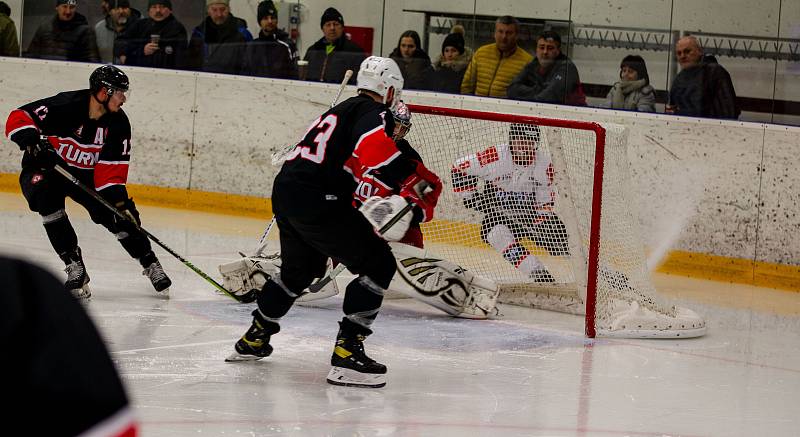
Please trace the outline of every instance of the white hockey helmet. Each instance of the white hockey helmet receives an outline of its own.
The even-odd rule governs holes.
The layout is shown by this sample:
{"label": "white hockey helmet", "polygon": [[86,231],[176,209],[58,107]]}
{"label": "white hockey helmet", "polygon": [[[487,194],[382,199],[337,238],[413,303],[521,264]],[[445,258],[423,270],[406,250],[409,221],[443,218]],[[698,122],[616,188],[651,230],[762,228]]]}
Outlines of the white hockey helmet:
{"label": "white hockey helmet", "polygon": [[376,56],[370,56],[362,62],[357,75],[357,89],[372,91],[383,97],[383,102],[386,103],[389,88],[394,88],[394,95],[391,108],[393,109],[400,100],[404,82],[402,74],[398,66],[393,59]]}
{"label": "white hockey helmet", "polygon": [[409,131],[412,125],[411,121],[412,113],[405,103],[398,101],[394,108],[391,110],[395,123],[395,129],[393,137],[394,140],[402,139]]}

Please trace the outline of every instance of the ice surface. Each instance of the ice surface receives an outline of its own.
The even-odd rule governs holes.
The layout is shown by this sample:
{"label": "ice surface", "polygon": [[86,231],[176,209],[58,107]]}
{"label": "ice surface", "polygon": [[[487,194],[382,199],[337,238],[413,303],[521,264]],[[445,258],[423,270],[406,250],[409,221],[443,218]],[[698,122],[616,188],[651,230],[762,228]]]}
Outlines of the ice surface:
{"label": "ice surface", "polygon": [[[237,338],[248,328],[253,305],[242,305],[216,293],[208,283],[159,248],[155,249],[173,282],[170,301],[156,297],[139,266],[102,227],[95,225],[77,208],[68,209],[79,236],[94,295],[87,308],[105,338],[131,397],[144,436],[481,436],[764,436],[797,435],[800,421],[800,294],[656,275],[656,284],[670,292],[679,283],[683,302],[707,316],[709,335],[694,340],[588,340],[582,336],[583,324],[579,317],[503,305],[500,320],[479,321],[450,318],[427,306],[407,299],[387,301],[366,344],[368,353],[389,366],[388,383],[384,389],[363,389],[329,386],[325,381],[341,306],[341,298],[314,302],[314,306],[295,306],[283,320],[281,333],[273,337],[274,355],[259,362],[223,363]],[[237,258],[236,251],[253,251],[266,221],[142,207],[143,226],[206,272],[220,280],[216,265]],[[50,247],[37,215],[27,211],[19,194],[0,194],[0,252],[32,259],[63,278],[62,265]],[[773,299],[781,303],[766,311],[764,302]]]}

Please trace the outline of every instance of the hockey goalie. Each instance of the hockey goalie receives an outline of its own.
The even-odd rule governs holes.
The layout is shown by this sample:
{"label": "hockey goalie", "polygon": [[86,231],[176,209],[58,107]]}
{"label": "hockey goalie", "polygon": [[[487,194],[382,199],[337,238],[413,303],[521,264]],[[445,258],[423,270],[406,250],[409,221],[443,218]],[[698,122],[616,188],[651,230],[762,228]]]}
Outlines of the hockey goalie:
{"label": "hockey goalie", "polygon": [[[404,138],[411,126],[411,114],[406,105],[400,103],[392,114],[395,121],[394,139],[402,155],[389,164],[379,168],[362,168],[353,175],[357,185],[354,194],[354,203],[365,216],[378,230],[393,222],[381,235],[389,242],[397,262],[397,271],[387,291],[387,296],[398,295],[414,298],[456,317],[478,319],[485,319],[497,313],[496,306],[498,291],[497,285],[492,281],[476,275],[453,263],[427,252],[424,248],[420,223],[428,221],[433,217],[434,202],[414,202],[426,207],[415,206],[408,211],[408,198],[425,194],[410,188],[419,186],[420,181],[438,179],[422,163],[421,157]],[[280,266],[280,253],[264,255],[267,244],[262,244],[254,256],[249,256],[219,266],[225,287],[239,297],[240,302],[252,302],[268,277],[278,273]],[[334,264],[331,260],[325,277],[312,284],[298,302],[307,302],[333,296],[339,293],[337,282],[332,276]],[[439,193],[427,193],[425,199],[437,199]],[[434,190],[442,190],[440,185]]]}

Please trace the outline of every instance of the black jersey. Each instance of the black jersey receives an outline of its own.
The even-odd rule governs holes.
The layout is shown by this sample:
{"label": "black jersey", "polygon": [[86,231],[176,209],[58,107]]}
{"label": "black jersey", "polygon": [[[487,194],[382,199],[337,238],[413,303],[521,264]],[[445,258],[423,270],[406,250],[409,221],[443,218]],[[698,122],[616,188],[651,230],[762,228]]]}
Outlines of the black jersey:
{"label": "black jersey", "polygon": [[[40,134],[49,136],[51,144],[64,161],[65,167],[68,171],[103,194],[107,199],[117,199],[127,195],[125,188],[129,166],[131,146],[131,128],[127,115],[120,109],[117,113],[107,112],[97,120],[89,119],[89,101],[91,97],[90,89],[60,93],[54,96],[27,104],[11,112],[6,123],[6,135],[13,140],[14,135],[26,129],[36,129]],[[22,163],[23,167],[30,164],[31,160],[26,151]]]}
{"label": "black jersey", "polygon": [[367,96],[361,95],[346,100],[323,114],[314,121],[288,158],[276,178],[273,190],[273,205],[277,214],[312,212],[317,201],[334,201],[351,202],[357,183],[356,174],[366,169],[374,169],[388,165],[401,154],[388,133],[394,131],[394,121],[387,107]]}

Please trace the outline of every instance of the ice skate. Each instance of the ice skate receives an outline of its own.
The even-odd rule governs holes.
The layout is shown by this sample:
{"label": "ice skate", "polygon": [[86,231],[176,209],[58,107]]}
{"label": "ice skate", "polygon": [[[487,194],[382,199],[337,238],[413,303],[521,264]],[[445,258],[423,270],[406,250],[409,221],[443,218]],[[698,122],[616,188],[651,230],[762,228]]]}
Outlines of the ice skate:
{"label": "ice skate", "polygon": [[67,274],[67,279],[65,283],[65,288],[71,292],[76,299],[88,302],[91,298],[91,292],[88,285],[90,280],[83,262],[80,248],[76,248],[75,251],[62,257],[67,263],[65,270]]}
{"label": "ice skate", "polygon": [[164,271],[163,268],[157,259],[143,270],[143,275],[148,277],[157,293],[157,295],[167,298],[169,297],[169,288],[172,283],[171,281]]}
{"label": "ice skate", "polygon": [[334,385],[358,387],[378,388],[386,386],[386,366],[368,357],[364,351],[363,342],[366,336],[359,334],[351,335],[345,334],[340,328],[331,360],[332,367],[327,377],[327,382]]}
{"label": "ice skate", "polygon": [[278,324],[274,322],[263,320],[257,310],[253,312],[254,318],[251,326],[245,334],[239,339],[235,345],[235,352],[225,359],[226,362],[248,361],[259,360],[270,355],[273,349],[269,342],[271,335],[279,332],[280,328]]}

